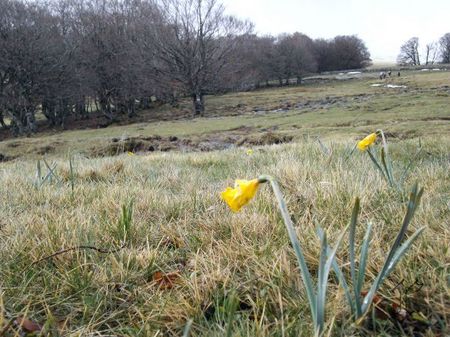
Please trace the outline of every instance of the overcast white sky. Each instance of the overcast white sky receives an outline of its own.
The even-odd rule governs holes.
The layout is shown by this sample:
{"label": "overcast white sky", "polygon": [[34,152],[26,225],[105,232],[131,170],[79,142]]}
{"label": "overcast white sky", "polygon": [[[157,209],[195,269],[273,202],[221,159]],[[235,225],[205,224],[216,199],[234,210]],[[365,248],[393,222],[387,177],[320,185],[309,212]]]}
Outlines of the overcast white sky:
{"label": "overcast white sky", "polygon": [[228,13],[252,21],[255,25],[255,31],[259,34],[271,34],[275,35],[285,32],[291,33],[297,31],[304,33],[313,38],[331,38],[337,35],[356,35],[365,41],[373,61],[395,61],[402,43],[412,37],[417,36],[422,47],[428,43],[437,40],[446,33],[450,31],[450,0],[425,0],[421,1],[413,0],[222,0]]}

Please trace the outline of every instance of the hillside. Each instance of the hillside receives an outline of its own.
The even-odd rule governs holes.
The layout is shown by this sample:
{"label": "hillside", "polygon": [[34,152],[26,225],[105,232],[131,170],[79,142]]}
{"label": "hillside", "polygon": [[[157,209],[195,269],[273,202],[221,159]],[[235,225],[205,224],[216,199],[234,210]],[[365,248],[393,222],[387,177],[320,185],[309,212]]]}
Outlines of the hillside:
{"label": "hillside", "polygon": [[[191,103],[186,101],[174,108],[169,105],[145,112],[139,117],[145,122],[97,129],[62,131],[48,131],[29,138],[10,139],[0,142],[0,152],[3,156],[13,158],[17,157],[38,158],[43,155],[57,156],[66,155],[70,152],[93,156],[121,152],[134,151],[133,144],[128,145],[126,139],[132,137],[140,138],[147,147],[135,146],[137,151],[147,152],[152,144],[154,149],[179,150],[185,151],[222,149],[246,142],[249,137],[259,138],[268,132],[291,136],[296,140],[307,138],[342,139],[359,136],[378,128],[387,128],[392,140],[413,138],[429,135],[440,135],[448,133],[450,113],[448,106],[450,94],[449,71],[433,72],[408,71],[398,78],[393,77],[384,81],[379,80],[376,73],[348,76],[353,79],[327,80],[323,82],[299,86],[265,89],[255,91],[206,97],[207,111],[205,118],[191,119]],[[179,138],[179,142],[171,144],[163,139],[141,139],[155,136]],[[117,151],[117,140],[125,140]],[[385,88],[386,85],[401,86],[398,88]],[[174,120],[166,120],[175,116]]]}

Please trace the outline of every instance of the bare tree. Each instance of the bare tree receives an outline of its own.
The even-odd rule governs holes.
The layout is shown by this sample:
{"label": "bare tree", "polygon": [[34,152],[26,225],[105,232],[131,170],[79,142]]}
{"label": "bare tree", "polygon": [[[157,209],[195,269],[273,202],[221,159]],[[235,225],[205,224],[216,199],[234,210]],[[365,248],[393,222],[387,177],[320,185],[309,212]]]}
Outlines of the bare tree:
{"label": "bare tree", "polygon": [[55,18],[45,9],[34,3],[24,3],[10,0],[3,2],[4,6],[0,18],[1,52],[2,58],[0,74],[2,75],[1,107],[7,114],[11,121],[12,130],[14,134],[28,134],[37,130],[35,115],[46,93],[53,90],[58,85],[55,81],[60,73],[62,64],[61,58],[64,54],[61,49],[62,44],[61,37],[58,31]]}
{"label": "bare tree", "polygon": [[435,63],[438,55],[438,46],[436,42],[431,42],[426,45],[426,50],[425,65],[431,64],[431,65]]}
{"label": "bare tree", "polygon": [[317,63],[318,71],[321,72],[332,70],[334,70],[335,66],[335,57],[333,56],[334,52],[333,50],[331,41],[323,39],[315,39],[314,42],[314,50],[315,58]]}
{"label": "bare tree", "polygon": [[354,35],[348,36],[337,36],[333,39],[335,54],[335,59],[337,63],[336,70],[347,69],[354,69],[365,68],[371,64],[370,54],[365,44],[361,39]]}
{"label": "bare tree", "polygon": [[255,86],[258,87],[261,82],[265,82],[265,85],[268,86],[270,81],[278,78],[281,84],[284,77],[284,62],[282,62],[281,56],[276,45],[276,39],[272,36],[264,36],[260,37],[255,34],[248,34],[244,36],[244,40],[237,52],[241,64],[244,63],[241,74],[244,78],[254,82]]}
{"label": "bare tree", "polygon": [[439,43],[439,49],[441,57],[441,62],[444,63],[450,63],[450,33],[446,33],[445,35],[440,38]]}
{"label": "bare tree", "polygon": [[195,115],[201,115],[204,111],[204,95],[209,92],[213,92],[216,86],[217,78],[221,76],[222,72],[229,61],[229,57],[239,41],[237,37],[250,31],[252,27],[246,22],[239,21],[234,17],[225,15],[223,5],[216,0],[164,0],[160,8],[162,16],[154,36],[156,56],[160,61],[156,68],[163,76],[180,85],[186,93],[192,98]]}
{"label": "bare tree", "polygon": [[210,89],[217,93],[229,91],[242,91],[251,89],[257,87],[259,82],[263,80],[262,77],[263,77],[259,67],[255,65],[255,57],[257,57],[256,53],[261,50],[260,42],[260,38],[253,34],[244,34],[240,36],[236,36],[234,42],[235,46],[232,51],[228,54],[227,61],[222,70],[220,76],[216,77],[214,84]]}
{"label": "bare tree", "polygon": [[370,54],[363,40],[353,35],[351,36],[337,36],[331,40],[327,40],[319,39],[314,41],[315,54],[319,71],[326,71],[365,68],[371,64]]}
{"label": "bare tree", "polygon": [[403,44],[400,49],[400,53],[397,58],[397,63],[400,65],[414,65],[412,66],[420,65],[419,48],[419,40],[417,37],[413,37]]}
{"label": "bare tree", "polygon": [[317,64],[313,52],[313,41],[306,35],[296,32],[295,34],[280,36],[277,44],[279,52],[279,60],[283,67],[284,74],[283,74],[287,81],[292,77],[296,77],[297,84],[300,84],[303,76],[308,73],[315,72],[317,68]]}

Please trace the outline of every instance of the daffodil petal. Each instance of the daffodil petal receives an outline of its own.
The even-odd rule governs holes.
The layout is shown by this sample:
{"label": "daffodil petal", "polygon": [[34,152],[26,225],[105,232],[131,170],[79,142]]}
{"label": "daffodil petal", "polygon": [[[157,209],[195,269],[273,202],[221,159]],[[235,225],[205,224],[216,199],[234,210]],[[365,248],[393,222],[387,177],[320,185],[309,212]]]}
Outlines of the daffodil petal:
{"label": "daffodil petal", "polygon": [[238,212],[239,208],[236,202],[236,195],[238,194],[238,190],[230,187],[227,187],[226,190],[221,193],[221,195],[222,199],[226,202],[231,209],[236,212],[237,210]]}
{"label": "daffodil petal", "polygon": [[371,133],[363,139],[357,143],[357,146],[359,150],[364,151],[376,141],[377,137],[376,133]]}

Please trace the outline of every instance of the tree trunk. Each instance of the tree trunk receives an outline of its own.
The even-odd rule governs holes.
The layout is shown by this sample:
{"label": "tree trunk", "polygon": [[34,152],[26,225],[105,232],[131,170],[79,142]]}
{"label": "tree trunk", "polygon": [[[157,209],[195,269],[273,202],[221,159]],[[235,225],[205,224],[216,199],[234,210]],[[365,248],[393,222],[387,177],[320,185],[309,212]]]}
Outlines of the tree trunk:
{"label": "tree trunk", "polygon": [[56,125],[55,108],[55,107],[54,103],[49,100],[45,100],[41,103],[42,105],[42,112],[49,122],[52,127]]}
{"label": "tree trunk", "polygon": [[20,136],[25,135],[29,136],[37,130],[36,121],[35,122],[34,112],[29,110],[26,108],[21,108],[20,112],[10,114],[11,118],[11,129],[13,136]]}
{"label": "tree trunk", "polygon": [[196,93],[192,95],[194,110],[194,116],[203,116],[204,112],[204,97],[202,93]]}
{"label": "tree trunk", "polygon": [[0,113],[0,124],[2,127],[2,128],[6,129],[8,128],[5,122],[4,121],[4,117],[2,113]]}
{"label": "tree trunk", "polygon": [[141,99],[140,97],[139,109],[141,110],[145,109],[149,109],[150,107],[150,101],[149,97],[142,97]]}
{"label": "tree trunk", "polygon": [[299,85],[302,83],[302,79],[301,76],[298,75],[296,78],[296,84]]}
{"label": "tree trunk", "polygon": [[17,118],[13,116],[11,122],[11,131],[13,135],[13,136],[17,137],[18,136],[23,135],[23,128],[22,124]]}
{"label": "tree trunk", "polygon": [[79,99],[76,104],[75,107],[75,114],[77,119],[86,119],[87,115],[86,105],[85,104],[85,100],[83,99]]}
{"label": "tree trunk", "polygon": [[37,127],[35,118],[34,111],[28,110],[27,108],[27,111],[25,113],[27,129],[27,134],[35,133],[37,131]]}
{"label": "tree trunk", "polygon": [[127,106],[128,114],[128,118],[131,118],[135,116],[136,115],[135,100],[134,98],[130,99],[129,99],[127,103],[128,107]]}
{"label": "tree trunk", "polygon": [[72,112],[72,108],[69,103],[68,99],[64,98],[59,101],[59,105],[57,113],[57,121],[59,126],[63,129],[65,128],[65,121],[68,115],[69,116]]}
{"label": "tree trunk", "polygon": [[169,102],[171,106],[175,108],[179,106],[177,98],[174,94],[171,94],[169,97]]}
{"label": "tree trunk", "polygon": [[106,96],[102,95],[101,94],[99,101],[101,111],[103,115],[107,118],[108,122],[113,122],[114,118],[114,113],[108,98]]}

